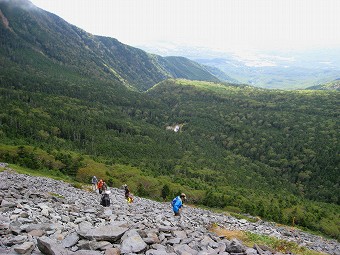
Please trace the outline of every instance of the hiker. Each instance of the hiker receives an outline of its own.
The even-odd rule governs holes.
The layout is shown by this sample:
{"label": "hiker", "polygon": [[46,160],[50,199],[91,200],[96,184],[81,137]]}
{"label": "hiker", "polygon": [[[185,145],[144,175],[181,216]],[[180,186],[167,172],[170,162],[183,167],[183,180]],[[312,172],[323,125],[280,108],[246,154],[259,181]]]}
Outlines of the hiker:
{"label": "hiker", "polygon": [[108,190],[108,187],[105,181],[103,181],[102,190],[102,192],[104,192]]}
{"label": "hiker", "polygon": [[104,183],[102,179],[101,178],[97,184],[97,187],[100,195],[101,194],[102,194],[103,183]]}
{"label": "hiker", "polygon": [[96,177],[97,176],[93,176],[91,181],[92,185],[92,189],[95,191],[97,189],[97,185],[98,181]]}
{"label": "hiker", "polygon": [[174,198],[172,202],[173,211],[175,216],[180,216],[180,209],[182,208],[183,204],[183,203],[186,199],[186,195],[183,193],[181,193],[181,195]]}
{"label": "hiker", "polygon": [[133,201],[133,196],[129,189],[127,185],[125,183],[124,187],[125,193],[125,197],[128,203],[132,203]]}
{"label": "hiker", "polygon": [[110,191],[106,191],[102,194],[100,204],[105,207],[111,206],[110,205],[110,196],[109,198]]}

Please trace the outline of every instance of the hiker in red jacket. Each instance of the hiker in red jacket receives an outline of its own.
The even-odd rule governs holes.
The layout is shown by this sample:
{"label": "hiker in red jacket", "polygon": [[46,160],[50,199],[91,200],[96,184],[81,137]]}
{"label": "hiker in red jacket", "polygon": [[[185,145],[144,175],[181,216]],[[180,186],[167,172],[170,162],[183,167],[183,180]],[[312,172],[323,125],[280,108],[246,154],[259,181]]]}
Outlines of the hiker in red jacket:
{"label": "hiker in red jacket", "polygon": [[103,190],[103,185],[104,183],[102,179],[101,178],[97,184],[97,187],[99,191],[99,194],[102,194]]}

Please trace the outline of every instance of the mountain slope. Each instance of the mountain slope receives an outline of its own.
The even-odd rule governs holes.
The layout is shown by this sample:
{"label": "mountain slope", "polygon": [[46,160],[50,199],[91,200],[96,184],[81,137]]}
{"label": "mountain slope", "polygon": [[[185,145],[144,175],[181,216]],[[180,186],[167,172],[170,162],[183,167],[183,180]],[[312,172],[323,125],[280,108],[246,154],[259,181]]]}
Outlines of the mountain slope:
{"label": "mountain slope", "polygon": [[340,91],[340,78],[337,79],[331,82],[329,82],[325,84],[314,86],[312,86],[305,89],[316,90],[335,90]]}
{"label": "mountain slope", "polygon": [[239,82],[235,79],[232,78],[226,74],[226,73],[215,67],[207,65],[204,65],[204,66],[206,69],[220,80],[226,82],[235,84],[239,84],[241,82]]}
{"label": "mountain slope", "polygon": [[[1,18],[0,27],[0,42],[2,47],[1,56],[4,68],[9,65],[20,66],[30,63],[32,67],[45,61],[44,65],[61,67],[65,69],[70,69],[82,76],[86,76],[134,87],[138,90],[145,90],[164,79],[171,77],[181,77],[190,79],[218,81],[219,80],[198,64],[184,58],[175,57],[167,59],[149,54],[141,50],[125,45],[114,39],[92,35],[66,22],[57,16],[37,8],[28,1],[24,0],[0,1]],[[179,71],[174,68],[174,64],[180,64],[183,70]]]}
{"label": "mountain slope", "polygon": [[[122,189],[109,187],[111,204],[107,207],[100,206],[100,196],[95,192],[78,189],[73,187],[68,183],[47,178],[18,174],[7,167],[3,173],[0,165],[0,198],[2,198],[2,209],[7,211],[1,215],[2,223],[2,244],[0,248],[0,254],[31,254],[28,250],[33,249],[32,254],[66,254],[82,255],[86,254],[99,255],[104,254],[95,250],[100,250],[108,254],[183,254],[184,249],[188,254],[212,254],[243,253],[247,249],[254,255],[264,253],[268,255],[281,254],[308,254],[321,255],[326,253],[336,255],[339,251],[339,243],[295,229],[292,236],[290,227],[278,226],[262,221],[253,223],[220,213],[216,213],[186,205],[182,209],[182,217],[174,217],[169,202],[161,203],[136,196],[133,204],[126,203]],[[224,239],[221,234],[214,233],[214,230],[221,230],[225,228],[230,233],[236,233],[242,231],[253,231],[252,243],[239,241],[227,235]],[[248,246],[253,246],[254,241],[257,245],[263,244],[260,239],[264,240],[268,236],[275,236],[276,243],[283,244],[278,247],[271,244],[271,248],[263,246],[250,250]],[[18,211],[15,205],[20,205],[24,202],[25,211]],[[31,235],[32,229],[39,231],[40,235]],[[58,224],[51,224],[58,217]],[[185,244],[189,238],[190,246]],[[176,234],[175,239],[169,232]],[[21,221],[25,215],[26,222]],[[313,253],[307,249],[318,251]],[[44,231],[48,226],[50,231]],[[16,239],[16,245],[12,244]],[[38,184],[33,187],[32,183]],[[78,219],[87,219],[84,221]]]}
{"label": "mountain slope", "polygon": [[[125,174],[121,181],[133,181],[140,195],[156,197],[163,185],[170,184],[173,193],[182,188],[191,193],[194,202],[212,207],[231,208],[235,211],[249,213],[287,224],[296,218],[296,224],[339,237],[338,213],[333,213],[339,203],[339,126],[337,122],[339,115],[339,93],[332,91],[278,91],[258,89],[246,85],[242,86],[209,82],[167,79],[143,93],[135,91],[148,89],[155,81],[171,76],[202,77],[200,66],[185,59],[176,57],[162,58],[122,44],[113,39],[94,36],[68,24],[56,16],[39,10],[26,1],[0,1],[1,16],[0,35],[0,99],[2,103],[0,110],[0,156],[1,160],[37,169],[63,173],[86,181],[94,169],[82,168],[81,155],[88,155],[96,161],[108,165],[108,169],[102,169],[103,177],[113,180],[121,165]],[[39,148],[49,154],[44,158],[37,152]],[[174,126],[180,127],[178,132],[171,131]],[[141,172],[136,179],[137,170]]]}
{"label": "mountain slope", "polygon": [[[331,92],[325,93],[316,93],[295,91],[289,92],[273,91],[248,87],[231,86],[206,82],[196,82],[181,80],[166,80],[148,91],[149,95],[160,99],[169,105],[173,112],[173,118],[178,118],[177,123],[185,123],[185,128],[191,135],[206,137],[220,146],[237,154],[265,164],[274,168],[276,172],[271,175],[289,181],[296,188],[296,192],[310,198],[320,196],[329,197],[329,202],[340,203],[339,196],[334,194],[340,193],[337,183],[340,177],[337,173],[338,169],[338,157],[336,152],[339,145],[337,133],[340,131],[336,124],[336,118],[339,114],[339,108],[335,106],[339,99],[339,94]],[[315,186],[323,186],[323,190],[315,190]],[[328,187],[333,187],[327,191]]]}
{"label": "mountain slope", "polygon": [[[297,225],[320,231],[336,238],[340,238],[339,225],[339,173],[338,169],[339,127],[336,123],[340,112],[338,106],[339,94],[326,91],[270,91],[251,87],[182,80],[166,80],[144,93],[133,95],[123,101],[106,101],[104,95],[93,101],[81,95],[77,99],[52,94],[0,88],[0,101],[4,103],[0,109],[0,161],[13,163],[39,170],[66,174],[88,183],[92,175],[99,175],[109,182],[118,185],[127,182],[138,195],[159,198],[162,188],[169,185],[171,195],[183,191],[189,195],[193,203],[257,215],[266,219],[290,225],[293,219]],[[89,165],[88,161],[82,162],[82,155],[88,155],[99,163]],[[170,131],[167,127],[177,125],[181,127],[179,132]],[[45,150],[45,156],[40,152],[40,148]]]}

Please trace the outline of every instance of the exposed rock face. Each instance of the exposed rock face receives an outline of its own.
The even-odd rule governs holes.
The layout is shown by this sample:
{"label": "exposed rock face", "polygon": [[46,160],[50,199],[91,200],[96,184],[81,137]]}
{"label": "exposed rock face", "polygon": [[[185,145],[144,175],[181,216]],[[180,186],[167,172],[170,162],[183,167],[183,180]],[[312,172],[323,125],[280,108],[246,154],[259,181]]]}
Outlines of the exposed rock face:
{"label": "exposed rock face", "polygon": [[274,224],[265,222],[253,223],[227,216],[196,208],[185,206],[181,217],[174,217],[169,203],[160,203],[137,197],[134,202],[130,204],[126,203],[123,190],[115,189],[110,189],[111,207],[101,207],[100,202],[100,196],[93,192],[89,192],[74,188],[69,184],[51,179],[17,174],[11,171],[0,172],[0,254],[36,254],[83,255],[146,254],[150,255],[181,254],[195,254],[199,255],[212,254],[227,254],[252,255],[263,254],[270,255],[276,253],[260,246],[246,247],[238,239],[228,240],[209,232],[208,227],[212,224],[217,224],[228,229],[234,229],[245,230],[277,237],[296,242],[309,248],[331,254],[340,255],[340,244],[333,240],[328,240],[298,231],[292,232],[282,227],[278,227]]}
{"label": "exposed rock face", "polygon": [[9,29],[9,24],[8,20],[4,15],[0,9],[0,18],[2,22],[2,24],[3,24],[5,28]]}

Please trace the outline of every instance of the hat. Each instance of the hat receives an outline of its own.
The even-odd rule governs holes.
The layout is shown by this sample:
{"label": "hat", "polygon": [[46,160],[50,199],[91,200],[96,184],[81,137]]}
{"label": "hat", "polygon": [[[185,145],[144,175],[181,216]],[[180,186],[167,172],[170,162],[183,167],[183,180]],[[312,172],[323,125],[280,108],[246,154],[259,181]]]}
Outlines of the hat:
{"label": "hat", "polygon": [[180,197],[182,197],[186,198],[186,195],[183,193],[181,193]]}

